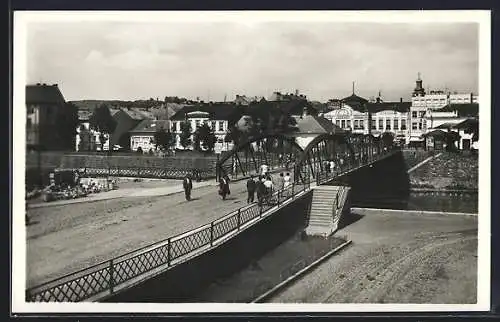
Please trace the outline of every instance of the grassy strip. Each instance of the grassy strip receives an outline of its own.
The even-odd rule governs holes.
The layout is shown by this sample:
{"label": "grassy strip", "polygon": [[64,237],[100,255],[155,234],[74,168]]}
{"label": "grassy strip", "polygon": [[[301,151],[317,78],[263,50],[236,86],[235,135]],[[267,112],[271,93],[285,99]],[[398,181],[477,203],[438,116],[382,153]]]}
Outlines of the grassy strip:
{"label": "grassy strip", "polygon": [[194,301],[199,302],[240,303],[247,303],[252,301],[257,297],[265,293],[296,274],[347,241],[343,238],[333,237],[326,238],[318,237],[306,237],[301,234],[296,234],[294,237],[286,241],[279,246],[258,259],[241,271],[231,276],[215,281],[208,287],[200,293]]}

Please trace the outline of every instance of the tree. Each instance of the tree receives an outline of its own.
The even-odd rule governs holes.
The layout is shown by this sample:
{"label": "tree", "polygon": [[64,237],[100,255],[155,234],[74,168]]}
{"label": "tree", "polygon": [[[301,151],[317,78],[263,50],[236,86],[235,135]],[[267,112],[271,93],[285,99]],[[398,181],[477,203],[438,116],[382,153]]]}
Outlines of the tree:
{"label": "tree", "polygon": [[91,134],[89,130],[82,124],[81,124],[79,128],[79,133],[80,141],[78,147],[78,151],[90,151],[91,149]]}
{"label": "tree", "polygon": [[174,142],[174,138],[171,132],[170,131],[166,131],[163,127],[159,127],[155,133],[154,136],[154,142],[156,146],[156,148],[159,148],[165,151],[167,151],[173,146]]}
{"label": "tree", "polygon": [[78,110],[77,106],[71,103],[67,103],[62,109],[58,109],[57,118],[56,122],[57,126],[56,129],[58,138],[62,144],[62,148],[65,150],[75,150],[75,145],[78,123]]}
{"label": "tree", "polygon": [[93,130],[100,132],[99,138],[101,146],[101,150],[103,150],[104,144],[105,134],[110,135],[115,130],[116,126],[116,122],[112,116],[108,107],[104,103],[96,109],[92,115],[89,120],[90,126]]}
{"label": "tree", "polygon": [[242,132],[235,126],[233,126],[229,128],[227,133],[224,139],[225,142],[229,142],[233,141],[236,146],[240,144],[242,137]]}
{"label": "tree", "polygon": [[180,135],[180,142],[181,146],[185,149],[189,147],[191,144],[192,143],[191,138],[191,128],[190,123],[186,121],[187,122],[182,122],[180,125],[181,134]]}
{"label": "tree", "polygon": [[[214,131],[206,123],[204,124],[198,128],[195,134],[195,146],[194,144],[195,149],[200,150],[202,146],[206,151],[211,152],[213,151],[215,146],[216,138]],[[201,142],[201,147],[200,145]]]}
{"label": "tree", "polygon": [[457,132],[448,130],[448,132],[446,132],[446,138],[445,136],[446,144],[446,151],[452,152],[457,150],[457,148],[454,143],[460,139],[460,135]]}

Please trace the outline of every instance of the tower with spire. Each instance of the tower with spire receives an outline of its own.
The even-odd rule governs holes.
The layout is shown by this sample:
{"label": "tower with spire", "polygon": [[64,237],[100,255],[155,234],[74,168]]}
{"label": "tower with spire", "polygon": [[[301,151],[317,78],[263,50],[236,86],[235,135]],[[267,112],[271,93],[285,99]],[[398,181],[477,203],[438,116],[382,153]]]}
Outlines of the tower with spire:
{"label": "tower with spire", "polygon": [[425,96],[425,89],[424,89],[422,84],[423,84],[422,80],[420,76],[420,72],[419,71],[418,76],[416,82],[416,86],[412,94],[413,97],[421,96]]}

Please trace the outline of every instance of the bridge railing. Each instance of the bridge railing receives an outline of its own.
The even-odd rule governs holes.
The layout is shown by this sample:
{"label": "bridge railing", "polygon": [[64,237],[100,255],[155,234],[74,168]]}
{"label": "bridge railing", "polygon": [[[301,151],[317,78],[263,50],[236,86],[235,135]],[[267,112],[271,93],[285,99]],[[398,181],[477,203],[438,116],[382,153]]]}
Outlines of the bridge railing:
{"label": "bridge railing", "polygon": [[382,159],[393,153],[399,150],[393,149],[389,149],[377,154],[372,155],[365,159],[364,161],[363,158],[356,158],[355,162],[345,165],[342,167],[338,166],[334,169],[329,171],[318,171],[316,175],[316,184],[320,185],[332,180],[335,178],[345,174],[363,166],[364,166]]}
{"label": "bridge railing", "polygon": [[238,209],[214,221],[182,234],[168,238],[114,258],[26,290],[26,302],[69,302],[90,301],[111,295],[133,284],[148,278],[147,273],[159,273],[192,257],[204,250],[212,248],[219,242],[244,229],[244,225],[257,218],[273,207],[282,205],[286,200],[294,198],[298,195],[310,189],[310,182],[304,183],[294,183],[283,189],[276,191],[262,203],[257,202]]}

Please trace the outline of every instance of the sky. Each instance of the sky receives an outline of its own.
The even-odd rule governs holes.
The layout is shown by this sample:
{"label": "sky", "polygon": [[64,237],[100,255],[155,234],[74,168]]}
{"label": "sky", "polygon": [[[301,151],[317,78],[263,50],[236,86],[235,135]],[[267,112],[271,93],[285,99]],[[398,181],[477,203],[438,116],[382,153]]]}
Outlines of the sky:
{"label": "sky", "polygon": [[178,96],[209,101],[233,100],[236,94],[269,97],[273,91],[293,92],[297,89],[311,100],[325,101],[332,98],[342,98],[351,94],[353,80],[358,95],[368,98],[376,95],[380,91],[385,100],[410,99],[417,75],[420,71],[425,88],[478,93],[478,23],[348,23],[307,21],[303,22],[280,21],[254,23],[222,22],[29,22],[27,32],[27,80],[29,84],[37,83],[58,84],[66,100],[97,99],[111,99],[132,100]]}

